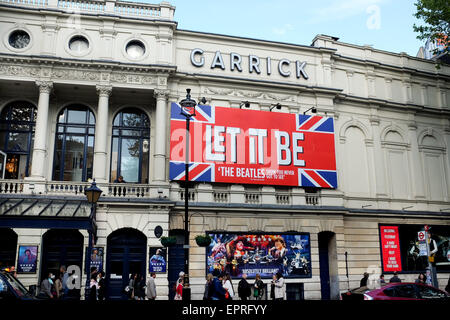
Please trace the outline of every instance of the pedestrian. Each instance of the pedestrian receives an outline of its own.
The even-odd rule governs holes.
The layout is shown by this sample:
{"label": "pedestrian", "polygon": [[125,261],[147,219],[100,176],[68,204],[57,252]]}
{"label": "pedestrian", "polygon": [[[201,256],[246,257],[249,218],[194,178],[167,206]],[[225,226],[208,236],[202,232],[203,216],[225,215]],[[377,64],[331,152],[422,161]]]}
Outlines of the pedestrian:
{"label": "pedestrian", "polygon": [[415,283],[419,283],[424,284],[426,283],[426,275],[424,273],[420,273],[418,277],[415,281]]}
{"label": "pedestrian", "polygon": [[62,282],[62,276],[60,272],[58,272],[56,278],[55,276],[54,286],[54,290],[57,299],[62,299],[64,294]]}
{"label": "pedestrian", "polygon": [[386,284],[385,279],[385,278],[384,274],[381,274],[380,277],[379,282],[381,287],[382,286]]}
{"label": "pedestrian", "polygon": [[222,281],[223,276],[221,272],[217,269],[213,270],[213,275],[212,286],[208,289],[212,291],[209,295],[210,295],[212,300],[224,300],[225,298],[226,290],[223,288]]}
{"label": "pedestrian", "polygon": [[245,273],[243,273],[242,278],[239,283],[238,286],[238,294],[241,300],[242,300],[246,301],[251,295],[251,287],[249,283],[247,281],[247,274]]}
{"label": "pedestrian", "polygon": [[177,281],[175,290],[176,292],[174,299],[175,300],[182,300],[183,289],[184,279],[184,273],[182,270],[179,274],[179,277]]}
{"label": "pedestrian", "polygon": [[256,300],[261,300],[263,296],[264,290],[264,284],[259,273],[258,272],[255,276],[254,289],[254,296]]}
{"label": "pedestrian", "polygon": [[135,280],[137,275],[136,274],[132,274],[129,281],[128,290],[128,297],[130,300],[134,300],[134,296]]}
{"label": "pedestrian", "polygon": [[364,272],[363,277],[360,281],[360,287],[364,287],[367,286],[367,282],[369,277],[369,274],[366,272]]}
{"label": "pedestrian", "polygon": [[275,288],[275,292],[274,296],[275,300],[284,300],[285,294],[285,282],[281,272],[277,272],[276,275],[276,280],[274,284]]}
{"label": "pedestrian", "polygon": [[394,272],[394,274],[392,278],[391,277],[389,282],[392,283],[397,283],[401,282],[401,280],[398,276],[398,273],[396,272]]}
{"label": "pedestrian", "polygon": [[44,279],[41,283],[39,294],[39,297],[42,298],[49,299],[53,299],[54,297],[52,293],[53,282],[53,278],[54,278],[53,274],[50,272],[48,275],[48,277]]}
{"label": "pedestrian", "polygon": [[273,300],[275,299],[275,283],[277,279],[276,276],[276,274],[273,274],[271,284],[271,286],[270,299]]}
{"label": "pedestrian", "polygon": [[203,300],[211,300],[211,298],[210,294],[212,293],[212,290],[210,290],[211,284],[212,284],[213,276],[211,273],[208,273],[206,277],[206,281],[204,291]]}
{"label": "pedestrian", "polygon": [[69,291],[67,282],[69,277],[69,275],[66,269],[65,265],[61,265],[59,270],[61,275],[62,275],[62,280],[63,294],[63,298],[67,298]]}
{"label": "pedestrian", "polygon": [[[234,296],[234,289],[232,284],[231,277],[229,273],[227,273],[224,278],[223,283],[223,288],[227,291],[228,295],[228,298],[225,298],[231,300],[232,300]],[[227,295],[225,296],[227,297]]]}
{"label": "pedestrian", "polygon": [[105,278],[105,273],[104,271],[100,271],[98,274],[98,287],[99,285],[98,294],[98,300],[102,301],[105,300],[106,292],[106,285]]}
{"label": "pedestrian", "polygon": [[90,290],[88,296],[88,301],[96,301],[97,299],[97,292],[99,288],[99,286],[97,280],[97,274],[92,274],[89,286]]}
{"label": "pedestrian", "polygon": [[156,273],[151,271],[149,279],[147,282],[146,294],[148,299],[151,300],[155,300],[157,295],[156,292],[156,285],[155,283]]}
{"label": "pedestrian", "polygon": [[[143,291],[144,291],[143,288],[142,281],[143,277],[139,274],[136,274],[134,281],[134,299],[137,300],[141,300],[144,294]],[[145,284],[144,285],[145,287]]]}

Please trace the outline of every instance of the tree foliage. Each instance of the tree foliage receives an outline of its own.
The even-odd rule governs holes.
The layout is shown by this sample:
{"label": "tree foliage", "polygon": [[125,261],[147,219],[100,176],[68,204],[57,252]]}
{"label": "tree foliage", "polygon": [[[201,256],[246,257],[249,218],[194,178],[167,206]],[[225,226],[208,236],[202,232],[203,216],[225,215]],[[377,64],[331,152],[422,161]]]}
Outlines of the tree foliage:
{"label": "tree foliage", "polygon": [[416,38],[423,40],[437,41],[439,45],[443,45],[445,51],[449,51],[449,40],[448,36],[450,33],[450,0],[418,0],[415,4],[417,8],[417,12],[413,15],[418,19],[422,19],[424,23],[423,25],[417,25],[415,23],[412,29],[420,34]]}

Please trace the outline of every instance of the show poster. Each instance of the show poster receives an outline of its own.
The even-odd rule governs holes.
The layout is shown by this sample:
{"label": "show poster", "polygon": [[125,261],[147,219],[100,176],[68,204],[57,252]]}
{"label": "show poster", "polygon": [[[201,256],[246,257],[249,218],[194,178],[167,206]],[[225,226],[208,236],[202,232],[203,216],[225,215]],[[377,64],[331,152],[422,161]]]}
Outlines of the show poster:
{"label": "show poster", "polygon": [[399,237],[399,232],[397,226],[380,226],[380,233],[382,249],[382,253],[383,267],[384,272],[389,272],[402,271],[401,256],[400,252]]}
{"label": "show poster", "polygon": [[214,269],[218,269],[222,272],[228,272],[234,278],[241,278],[244,273],[250,278],[254,278],[258,272],[262,278],[272,278],[274,273],[281,272],[285,278],[301,277],[306,278],[311,277],[311,262],[310,235],[307,233],[261,234],[240,234],[218,233],[207,233],[212,237],[212,241],[206,251],[207,259],[206,273],[212,273]]}
{"label": "show poster", "polygon": [[[101,271],[103,270],[104,252],[104,248],[102,247],[93,247],[91,248],[90,261],[90,266],[89,270],[97,269],[97,271]],[[88,252],[88,248],[86,248],[86,257]]]}
{"label": "show poster", "polygon": [[[189,181],[269,185],[295,186],[325,188],[337,188],[337,176],[335,154],[334,121],[332,117],[252,110],[201,105],[195,108],[196,114],[190,120]],[[185,181],[186,135],[186,117],[181,114],[186,112],[176,103],[171,103],[170,170],[170,180]]]}
{"label": "show poster", "polygon": [[149,252],[149,272],[161,273],[165,273],[167,264],[166,262],[167,260],[167,253],[166,248],[164,248],[150,247]]}
{"label": "show poster", "polygon": [[18,258],[17,271],[19,273],[36,273],[37,261],[38,250],[38,246],[26,246],[20,245],[19,248]]}

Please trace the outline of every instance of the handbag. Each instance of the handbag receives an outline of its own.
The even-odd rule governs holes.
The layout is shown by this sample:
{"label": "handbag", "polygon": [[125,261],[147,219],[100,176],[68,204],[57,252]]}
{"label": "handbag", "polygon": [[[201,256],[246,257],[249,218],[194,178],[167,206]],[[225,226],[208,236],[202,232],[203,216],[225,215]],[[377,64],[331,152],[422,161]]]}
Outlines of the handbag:
{"label": "handbag", "polygon": [[225,299],[229,299],[230,297],[229,293],[226,289],[225,295]]}
{"label": "handbag", "polygon": [[254,297],[258,297],[259,295],[259,291],[256,287],[254,290]]}

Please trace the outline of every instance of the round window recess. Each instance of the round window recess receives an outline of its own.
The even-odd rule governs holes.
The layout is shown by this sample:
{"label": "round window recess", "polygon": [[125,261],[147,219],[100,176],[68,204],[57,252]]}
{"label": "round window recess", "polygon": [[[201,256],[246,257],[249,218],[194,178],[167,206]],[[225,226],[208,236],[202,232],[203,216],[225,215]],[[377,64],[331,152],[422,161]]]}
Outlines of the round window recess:
{"label": "round window recess", "polygon": [[11,33],[9,37],[9,42],[10,46],[16,49],[22,49],[28,46],[30,42],[30,35],[26,32],[22,30],[16,30]]}
{"label": "round window recess", "polygon": [[74,36],[69,42],[69,49],[75,53],[80,54],[84,53],[85,52],[89,49],[89,43],[87,39],[85,37],[81,36]]}
{"label": "round window recess", "polygon": [[126,47],[126,51],[129,56],[134,59],[137,59],[143,57],[145,53],[145,47],[142,42],[135,40],[129,42]]}

